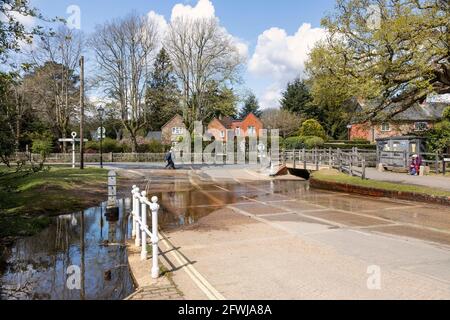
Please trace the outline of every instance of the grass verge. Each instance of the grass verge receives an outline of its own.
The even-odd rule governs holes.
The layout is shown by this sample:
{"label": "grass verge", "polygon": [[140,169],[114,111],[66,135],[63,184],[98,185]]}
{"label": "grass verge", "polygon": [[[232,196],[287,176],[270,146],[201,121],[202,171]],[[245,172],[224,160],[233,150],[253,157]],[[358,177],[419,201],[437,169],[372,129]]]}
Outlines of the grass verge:
{"label": "grass verge", "polygon": [[314,172],[312,175],[313,178],[319,181],[325,181],[345,184],[364,187],[373,188],[382,190],[404,192],[419,193],[432,196],[446,197],[450,197],[450,192],[442,189],[415,185],[403,184],[394,183],[374,180],[363,180],[357,177],[353,177],[339,172],[335,170],[321,170],[323,171]]}
{"label": "grass verge", "polygon": [[21,172],[17,173],[5,167],[0,167],[0,239],[13,237],[33,235],[49,225],[51,221],[50,217],[55,215],[74,212],[96,204],[106,197],[107,170],[90,168],[82,170],[60,167],[51,167],[50,171],[35,173]]}

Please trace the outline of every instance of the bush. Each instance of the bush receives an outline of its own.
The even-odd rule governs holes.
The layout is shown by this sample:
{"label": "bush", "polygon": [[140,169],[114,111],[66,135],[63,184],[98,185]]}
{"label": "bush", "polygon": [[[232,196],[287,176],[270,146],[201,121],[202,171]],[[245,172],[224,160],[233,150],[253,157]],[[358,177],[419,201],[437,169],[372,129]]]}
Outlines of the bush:
{"label": "bush", "polygon": [[318,137],[324,139],[326,138],[326,133],[324,129],[320,123],[316,120],[312,119],[308,119],[310,120],[305,121],[302,125],[299,132],[299,135],[305,137]]}
{"label": "bush", "polygon": [[311,137],[307,139],[304,141],[305,148],[310,149],[319,148],[324,146],[325,142],[323,138],[319,137]]}
{"label": "bush", "polygon": [[299,149],[303,149],[304,147],[304,137],[289,137],[291,138],[287,138],[284,140],[282,145],[283,145],[285,149],[290,150]]}
{"label": "bush", "polygon": [[339,149],[348,150],[354,148],[356,148],[364,150],[376,150],[377,148],[377,146],[372,144],[348,144],[338,143],[340,144],[334,143],[325,143],[324,146],[326,148]]}
{"label": "bush", "polygon": [[450,106],[448,107],[444,110],[443,117],[444,120],[450,121]]}
{"label": "bush", "polygon": [[138,152],[141,153],[163,153],[166,151],[166,147],[160,143],[161,142],[155,140],[151,140],[151,141],[141,144],[138,147]]}
{"label": "bush", "polygon": [[[107,138],[103,140],[102,144],[102,148],[104,153],[122,153],[124,149],[122,144],[121,144],[115,140],[110,138]],[[85,144],[85,152],[88,153],[99,153],[100,151],[100,142],[98,141],[90,141]]]}

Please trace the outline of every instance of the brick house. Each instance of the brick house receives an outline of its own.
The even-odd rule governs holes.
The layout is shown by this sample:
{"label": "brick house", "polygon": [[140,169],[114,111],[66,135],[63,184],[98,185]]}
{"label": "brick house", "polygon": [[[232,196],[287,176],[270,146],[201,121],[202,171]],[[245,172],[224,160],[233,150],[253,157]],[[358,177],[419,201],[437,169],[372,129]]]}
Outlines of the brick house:
{"label": "brick house", "polygon": [[[416,135],[432,128],[438,122],[442,119],[445,108],[450,105],[450,103],[442,102],[425,102],[421,103],[417,103],[406,110],[394,116],[388,121],[378,121],[361,123],[355,120],[350,130],[350,139],[365,139],[374,143],[377,139],[382,139],[391,137],[411,135]],[[360,112],[366,110],[371,107],[369,103],[357,100],[356,112]],[[394,105],[389,108],[396,111],[396,106]]]}
{"label": "brick house", "polygon": [[168,122],[162,127],[162,143],[165,145],[175,145],[184,136],[187,129],[185,124],[184,123],[184,119],[180,115],[176,115]]}
{"label": "brick house", "polygon": [[227,130],[234,130],[235,136],[240,136],[247,137],[257,135],[259,138],[260,132],[264,127],[262,122],[257,116],[252,113],[250,113],[245,119],[241,120],[234,120],[228,117],[216,118],[212,120],[208,126],[207,131],[218,141],[227,141]]}

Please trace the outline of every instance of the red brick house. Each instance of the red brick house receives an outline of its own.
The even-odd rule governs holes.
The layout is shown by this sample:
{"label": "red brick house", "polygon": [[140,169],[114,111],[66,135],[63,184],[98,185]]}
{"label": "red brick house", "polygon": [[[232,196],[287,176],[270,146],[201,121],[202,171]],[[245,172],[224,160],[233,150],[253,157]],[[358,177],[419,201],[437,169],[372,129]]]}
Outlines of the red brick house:
{"label": "red brick house", "polygon": [[[350,129],[350,139],[365,139],[369,141],[374,142],[378,139],[400,136],[411,135],[415,135],[431,129],[436,123],[442,120],[443,114],[446,107],[450,105],[449,103],[439,102],[425,102],[421,103],[417,103],[406,110],[394,116],[390,120],[384,121],[377,121],[361,123],[355,120]],[[357,102],[356,111],[360,112],[371,108],[370,103],[359,100]],[[398,106],[393,105],[387,109],[396,110]]]}
{"label": "red brick house", "polygon": [[162,127],[162,135],[161,133],[162,138],[161,140],[164,145],[172,145],[172,146],[180,141],[184,136],[186,132],[186,126],[184,123],[184,119],[180,115],[176,115],[168,122]]}
{"label": "red brick house", "polygon": [[234,120],[228,117],[219,118],[221,119],[216,118],[211,121],[207,129],[208,133],[215,137],[216,141],[227,141],[227,130],[234,130],[235,136],[241,136],[245,137],[254,136],[260,137],[260,132],[264,127],[262,122],[257,116],[252,113],[250,113],[245,119],[241,120]]}

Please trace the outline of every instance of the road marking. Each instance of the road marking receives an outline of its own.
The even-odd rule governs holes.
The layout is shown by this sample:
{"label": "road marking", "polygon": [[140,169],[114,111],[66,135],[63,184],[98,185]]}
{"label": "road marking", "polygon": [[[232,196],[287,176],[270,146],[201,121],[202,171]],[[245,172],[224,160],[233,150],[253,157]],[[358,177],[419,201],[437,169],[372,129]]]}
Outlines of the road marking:
{"label": "road marking", "polygon": [[209,300],[226,300],[226,298],[209,283],[193,266],[175,247],[168,239],[167,235],[162,232],[160,234],[161,239],[161,243],[163,243],[170,252],[169,253],[176,261],[191,279],[198,288],[207,296]]}

